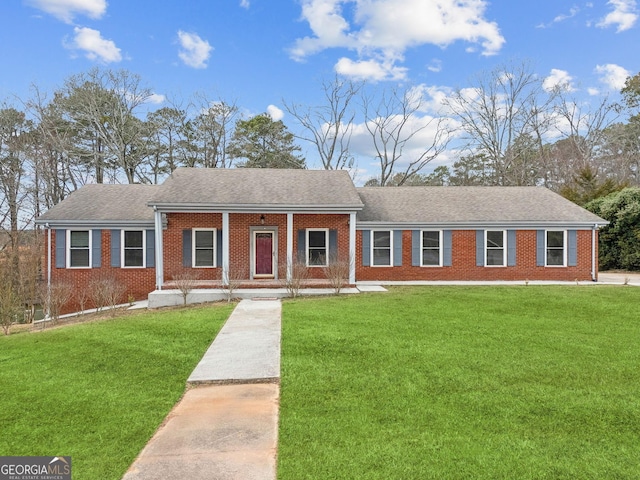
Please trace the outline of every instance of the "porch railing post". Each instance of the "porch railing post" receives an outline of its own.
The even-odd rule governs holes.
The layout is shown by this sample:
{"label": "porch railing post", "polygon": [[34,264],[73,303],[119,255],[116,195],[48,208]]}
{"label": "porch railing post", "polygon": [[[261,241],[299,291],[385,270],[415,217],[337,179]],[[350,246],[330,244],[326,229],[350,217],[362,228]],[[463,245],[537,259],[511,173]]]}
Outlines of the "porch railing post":
{"label": "porch railing post", "polygon": [[156,208],[154,212],[155,220],[155,253],[156,257],[155,262],[156,284],[156,289],[161,290],[164,282],[163,263],[163,225],[161,212]]}
{"label": "porch railing post", "polygon": [[354,285],[356,282],[356,261],[355,257],[356,247],[356,213],[350,213],[349,226],[350,233],[349,236],[349,284]]}

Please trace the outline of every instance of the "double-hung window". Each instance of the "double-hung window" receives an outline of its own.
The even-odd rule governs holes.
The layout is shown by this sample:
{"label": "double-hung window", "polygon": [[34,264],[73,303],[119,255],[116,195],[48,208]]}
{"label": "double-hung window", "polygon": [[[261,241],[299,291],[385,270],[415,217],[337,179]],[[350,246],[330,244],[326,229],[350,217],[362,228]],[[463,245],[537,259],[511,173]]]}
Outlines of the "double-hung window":
{"label": "double-hung window", "polygon": [[328,259],[329,229],[306,229],[307,239],[307,266],[328,266]]}
{"label": "double-hung window", "polygon": [[145,268],[145,238],[146,232],[143,230],[122,230],[122,267],[138,267]]}
{"label": "double-hung window", "polygon": [[506,266],[506,231],[502,230],[495,231],[487,230],[485,233],[486,236],[485,241],[485,265],[490,266]]}
{"label": "double-hung window", "polygon": [[216,266],[215,260],[216,246],[216,229],[193,229],[193,267],[208,268]]}
{"label": "double-hung window", "polygon": [[442,252],[441,248],[442,242],[442,231],[422,231],[421,240],[421,247],[422,257],[421,255],[422,266],[442,266]]}
{"label": "double-hung window", "polygon": [[392,266],[392,232],[387,230],[385,231],[371,231],[372,260],[371,265],[376,266]]}
{"label": "double-hung window", "polygon": [[68,230],[68,268],[89,268],[91,264],[91,231],[87,230]]}
{"label": "double-hung window", "polygon": [[564,266],[566,263],[566,231],[546,231],[546,266]]}

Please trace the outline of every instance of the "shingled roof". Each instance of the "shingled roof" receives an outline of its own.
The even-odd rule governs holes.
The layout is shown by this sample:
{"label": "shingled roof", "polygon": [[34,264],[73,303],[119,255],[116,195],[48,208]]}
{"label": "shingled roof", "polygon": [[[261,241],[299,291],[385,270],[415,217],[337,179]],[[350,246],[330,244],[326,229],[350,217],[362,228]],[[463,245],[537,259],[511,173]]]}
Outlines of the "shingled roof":
{"label": "shingled roof", "polygon": [[262,210],[313,211],[360,210],[363,206],[348,172],[343,170],[256,169],[224,169],[178,168],[172,173],[148,204],[168,209],[217,209],[233,210],[258,209]]}
{"label": "shingled roof", "polygon": [[37,223],[42,224],[51,223],[57,226],[74,225],[94,225],[104,227],[111,225],[154,225],[154,210],[146,204],[161,186],[155,185],[136,185],[88,184],[72,193],[62,202],[56,205],[38,218]]}
{"label": "shingled roof", "polygon": [[365,208],[357,214],[358,226],[395,225],[471,226],[493,225],[534,226],[556,225],[571,226],[588,226],[608,224],[605,220],[547,189],[540,187],[436,187],[365,187],[357,189]]}
{"label": "shingled roof", "polygon": [[604,225],[608,222],[545,188],[539,187],[372,187],[356,188],[347,171],[262,169],[231,169],[179,168],[161,185],[86,185],[38,218],[37,223],[58,226],[98,226],[102,228],[127,225],[154,227],[153,206],[169,211],[284,211],[301,213],[308,212],[357,212],[358,228],[392,227],[479,228],[484,226],[515,227],[575,227],[590,228],[595,225]]}

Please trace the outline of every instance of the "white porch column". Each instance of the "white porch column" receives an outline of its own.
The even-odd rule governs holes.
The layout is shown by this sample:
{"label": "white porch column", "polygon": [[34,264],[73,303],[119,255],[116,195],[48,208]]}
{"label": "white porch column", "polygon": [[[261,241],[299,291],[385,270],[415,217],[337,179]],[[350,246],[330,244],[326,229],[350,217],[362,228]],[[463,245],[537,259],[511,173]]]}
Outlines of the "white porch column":
{"label": "white porch column", "polygon": [[293,213],[287,213],[287,229],[286,244],[287,266],[286,277],[287,281],[291,281],[293,261]]}
{"label": "white porch column", "polygon": [[229,264],[230,248],[229,241],[230,237],[229,228],[229,212],[223,212],[222,215],[222,280],[223,284],[228,285],[229,279]]}
{"label": "white porch column", "polygon": [[156,208],[154,212],[155,220],[155,256],[156,290],[161,290],[164,282],[163,267],[163,233],[162,214]]}
{"label": "white porch column", "polygon": [[349,223],[350,230],[349,241],[349,283],[353,285],[356,281],[356,217],[356,213],[351,213]]}

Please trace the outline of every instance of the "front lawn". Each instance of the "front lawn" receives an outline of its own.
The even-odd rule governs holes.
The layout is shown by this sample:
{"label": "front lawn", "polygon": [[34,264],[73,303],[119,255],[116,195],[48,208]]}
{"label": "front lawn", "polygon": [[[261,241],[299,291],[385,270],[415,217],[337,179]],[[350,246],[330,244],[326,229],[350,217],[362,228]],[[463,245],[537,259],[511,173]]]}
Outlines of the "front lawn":
{"label": "front lawn", "polygon": [[0,455],[71,456],[73,479],[120,479],[184,391],[187,378],[231,312],[232,305],[226,305],[139,314],[125,317],[0,338]]}
{"label": "front lawn", "polygon": [[387,293],[325,299],[303,299],[286,302],[283,311],[283,350],[278,469],[279,480],[320,479],[445,479],[638,478],[640,462],[640,289],[635,287],[578,286],[398,287]]}

